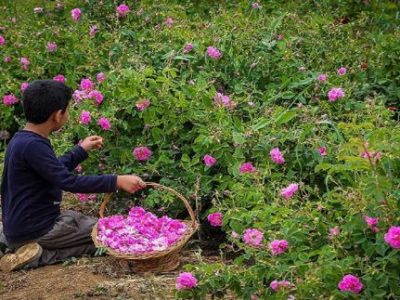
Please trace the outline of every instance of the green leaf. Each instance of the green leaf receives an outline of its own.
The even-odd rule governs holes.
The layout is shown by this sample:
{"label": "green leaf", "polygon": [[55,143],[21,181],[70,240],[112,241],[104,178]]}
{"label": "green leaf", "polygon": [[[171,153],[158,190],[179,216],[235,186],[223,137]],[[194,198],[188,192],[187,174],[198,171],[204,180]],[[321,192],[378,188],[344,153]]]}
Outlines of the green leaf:
{"label": "green leaf", "polygon": [[162,140],[163,132],[160,128],[156,127],[155,127],[151,129],[151,133],[154,140],[156,141],[160,141]]}
{"label": "green leaf", "polygon": [[270,24],[269,27],[269,31],[271,31],[272,32],[277,30],[281,25],[283,20],[286,15],[287,14],[283,14],[278,17],[273,19]]}
{"label": "green leaf", "polygon": [[186,153],[182,155],[181,161],[184,163],[190,163],[191,160],[189,156],[188,157],[188,153],[187,155]]}
{"label": "green leaf", "polygon": [[315,81],[315,79],[313,78],[307,78],[302,80],[301,80],[297,82],[295,82],[289,85],[289,88],[292,89],[298,88],[301,87],[306,86]]}
{"label": "green leaf", "polygon": [[245,143],[246,141],[245,137],[242,134],[235,132],[232,133],[234,143],[239,144],[240,144],[240,145]]}
{"label": "green leaf", "polygon": [[250,127],[255,131],[257,131],[267,126],[268,124],[269,126],[270,121],[267,119],[263,118],[261,119],[254,125]]}
{"label": "green leaf", "polygon": [[233,230],[234,231],[238,233],[241,233],[244,229],[244,227],[242,223],[238,220],[232,219],[231,221],[230,219],[229,225]]}
{"label": "green leaf", "polygon": [[318,164],[315,168],[315,172],[324,171],[326,171],[332,168],[332,165],[328,163],[322,163]]}
{"label": "green leaf", "polygon": [[175,60],[190,61],[190,59],[192,59],[195,57],[191,56],[185,56],[181,55],[179,56],[175,56],[174,59]]}
{"label": "green leaf", "polygon": [[288,122],[297,116],[297,112],[293,110],[291,111],[287,111],[280,115],[275,119],[275,123],[278,125],[280,125],[284,124]]}

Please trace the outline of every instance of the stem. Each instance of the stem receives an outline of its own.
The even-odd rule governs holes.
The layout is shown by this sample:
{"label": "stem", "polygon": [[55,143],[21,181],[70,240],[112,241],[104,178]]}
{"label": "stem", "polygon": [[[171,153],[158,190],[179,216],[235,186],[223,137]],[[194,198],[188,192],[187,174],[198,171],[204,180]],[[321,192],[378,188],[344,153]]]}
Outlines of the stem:
{"label": "stem", "polygon": [[[194,197],[195,199],[195,217],[198,224],[200,224],[200,216],[199,216],[201,209],[201,203],[199,203],[199,198],[198,193],[200,189],[200,177],[197,177],[195,185]],[[201,244],[202,240],[201,235],[198,230],[197,233],[197,235],[200,242]]]}
{"label": "stem", "polygon": [[363,145],[364,151],[366,154],[372,168],[375,169],[374,165],[371,158],[370,153],[365,143]]}

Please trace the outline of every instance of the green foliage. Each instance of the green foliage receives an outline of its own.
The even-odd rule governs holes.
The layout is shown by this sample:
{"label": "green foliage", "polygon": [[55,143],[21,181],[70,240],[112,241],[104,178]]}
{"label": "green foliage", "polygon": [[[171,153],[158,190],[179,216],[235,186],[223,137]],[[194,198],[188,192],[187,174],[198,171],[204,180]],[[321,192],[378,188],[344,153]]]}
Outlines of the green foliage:
{"label": "green foliage", "polygon": [[[400,223],[399,199],[400,133],[396,114],[386,108],[400,105],[400,57],[398,4],[393,1],[261,1],[262,9],[253,9],[248,1],[128,1],[132,11],[125,19],[115,17],[116,1],[65,1],[65,9],[57,10],[53,1],[27,1],[22,5],[9,0],[2,2],[0,13],[6,43],[1,49],[2,57],[12,56],[12,63],[0,62],[0,95],[11,92],[21,98],[20,86],[21,82],[63,74],[72,88],[77,89],[83,77],[95,78],[97,72],[105,72],[108,79],[99,87],[105,101],[97,107],[89,101],[71,105],[69,124],[52,138],[53,147],[61,154],[86,135],[97,134],[104,136],[105,147],[83,163],[84,174],[114,173],[118,174],[137,173],[147,181],[156,181],[212,205],[212,211],[224,212],[223,231],[241,234],[248,228],[258,228],[264,232],[264,245],[259,249],[248,248],[241,239],[230,238],[220,249],[237,254],[232,264],[214,264],[186,265],[186,269],[195,273],[200,283],[196,289],[177,293],[177,297],[203,299],[207,293],[222,298],[229,291],[246,300],[257,294],[262,299],[286,299],[290,294],[299,299],[355,299],[359,296],[338,292],[337,285],[343,275],[351,273],[359,276],[364,285],[362,299],[399,299],[399,253],[384,242],[384,235],[389,227]],[[0,111],[0,129],[13,133],[24,123],[21,105],[2,107]],[[165,206],[173,218],[183,213],[184,206],[165,194],[154,191],[143,202],[151,208]],[[289,243],[289,251],[279,256],[271,256],[266,243],[275,239],[286,239]],[[137,162],[132,155],[132,148],[147,145],[154,153],[148,162]],[[216,92],[222,92],[236,102],[236,108],[215,107],[214,98]],[[274,294],[268,285],[274,280],[290,280],[296,287]],[[293,182],[300,183],[299,193],[286,202],[280,195],[280,190]],[[346,97],[336,102],[328,102],[327,93],[331,87],[343,87]],[[273,164],[268,152],[276,146],[282,150],[286,162],[282,165]],[[363,221],[363,215],[378,217],[380,232],[374,233]],[[208,46],[218,47],[224,56],[218,62],[205,55]],[[252,162],[258,171],[253,174],[240,174],[239,167],[244,162]],[[82,110],[90,110],[93,120],[87,127],[78,122]],[[109,117],[112,131],[102,131],[96,122],[100,116]],[[127,207],[126,195],[120,193],[113,209],[120,212]],[[151,107],[141,112],[134,106],[139,99],[150,99]],[[219,162],[208,169],[202,161],[205,154],[210,154]],[[70,9],[80,7],[83,15],[78,23],[72,21]],[[18,59],[22,56],[30,57],[31,65],[28,71],[22,70]],[[361,158],[365,150],[382,153],[379,160]],[[46,46],[50,40],[58,43],[57,53],[47,53]],[[329,238],[329,228],[340,227],[340,235]],[[89,37],[89,25],[99,26],[96,37]],[[338,76],[335,70],[344,65],[348,70],[346,76]],[[193,51],[185,54],[182,49],[188,42],[194,45]],[[329,75],[326,84],[315,79],[322,73]],[[35,6],[44,6],[45,13],[33,14]],[[170,27],[165,24],[166,17],[172,17],[176,22]],[[318,151],[323,145],[329,154],[323,158]],[[200,217],[205,218],[210,211],[205,211]]]}

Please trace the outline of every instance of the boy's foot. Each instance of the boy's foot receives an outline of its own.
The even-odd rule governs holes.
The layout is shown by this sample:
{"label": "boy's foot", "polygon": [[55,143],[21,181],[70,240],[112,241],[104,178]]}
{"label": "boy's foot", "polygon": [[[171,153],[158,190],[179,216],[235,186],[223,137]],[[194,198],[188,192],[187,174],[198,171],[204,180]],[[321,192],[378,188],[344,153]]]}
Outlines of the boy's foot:
{"label": "boy's foot", "polygon": [[15,253],[10,253],[3,256],[0,260],[0,269],[4,272],[8,272],[19,269],[32,262],[40,258],[43,250],[41,246],[37,243],[31,243],[24,245],[17,249]]}

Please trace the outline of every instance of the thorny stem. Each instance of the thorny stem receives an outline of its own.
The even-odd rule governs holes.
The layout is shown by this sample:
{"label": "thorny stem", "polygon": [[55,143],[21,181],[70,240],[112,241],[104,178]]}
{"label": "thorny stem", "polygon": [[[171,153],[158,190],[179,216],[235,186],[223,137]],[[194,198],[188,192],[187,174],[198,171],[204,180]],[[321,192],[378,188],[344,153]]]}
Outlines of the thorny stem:
{"label": "thorny stem", "polygon": [[370,153],[366,145],[366,143],[363,144],[364,151],[366,154],[372,168],[375,169],[374,163],[373,163],[371,158]]}
{"label": "thorny stem", "polygon": [[[201,209],[201,203],[200,203],[198,194],[200,190],[200,177],[197,177],[195,185],[194,197],[195,201],[195,217],[198,224],[200,224],[200,216],[199,216]],[[201,244],[201,236],[198,232],[197,234],[198,238]]]}

